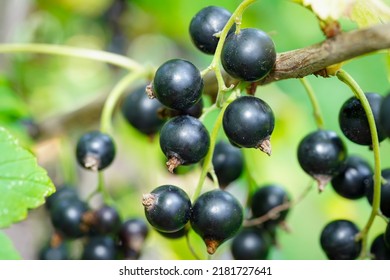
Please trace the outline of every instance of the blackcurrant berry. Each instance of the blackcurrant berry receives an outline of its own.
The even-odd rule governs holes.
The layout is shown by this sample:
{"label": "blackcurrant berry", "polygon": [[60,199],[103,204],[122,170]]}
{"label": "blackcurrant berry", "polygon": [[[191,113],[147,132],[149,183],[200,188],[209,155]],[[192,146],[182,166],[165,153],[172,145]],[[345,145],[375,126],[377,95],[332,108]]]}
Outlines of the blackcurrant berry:
{"label": "blackcurrant berry", "polygon": [[[266,185],[259,188],[255,191],[252,197],[251,204],[251,208],[253,217],[257,218],[265,215],[269,213],[273,209],[290,202],[289,196],[283,187],[275,184],[270,185]],[[266,227],[272,226],[284,221],[288,213],[289,209],[287,208],[277,213],[273,220],[272,218],[265,223]]]}
{"label": "blackcurrant berry", "polygon": [[215,145],[214,154],[213,152],[212,162],[216,176],[217,176],[220,187],[224,188],[239,177],[242,173],[244,164],[243,157],[241,150],[224,141],[220,141]]}
{"label": "blackcurrant berry", "polygon": [[75,187],[68,185],[65,185],[57,187],[56,192],[50,196],[46,199],[46,208],[50,210],[54,204],[55,204],[59,201],[70,199],[73,200],[78,199],[78,195],[76,191]]}
{"label": "blackcurrant berry", "polygon": [[134,127],[143,134],[150,135],[157,133],[164,123],[163,119],[159,117],[158,112],[163,109],[163,105],[156,99],[150,99],[145,92],[146,85],[142,85],[127,96],[124,100],[122,107],[122,113],[126,120]]}
{"label": "blackcurrant berry", "polygon": [[49,245],[48,245],[41,249],[39,253],[39,259],[42,260],[68,260],[69,258],[69,250],[66,244],[62,243],[58,245],[60,246],[53,247]]}
{"label": "blackcurrant berry", "polygon": [[105,205],[99,209],[95,212],[95,219],[96,219],[95,223],[94,228],[97,232],[101,234],[105,234],[116,233],[118,230],[121,224],[121,220],[118,211],[114,208],[110,206]]}
{"label": "blackcurrant berry", "polygon": [[386,229],[384,236],[384,239],[389,250],[390,248],[390,223],[388,223]]}
{"label": "blackcurrant berry", "polygon": [[367,161],[360,157],[356,156],[349,156],[344,163],[341,168],[339,173],[331,179],[331,184],[335,191],[341,196],[348,199],[358,199],[365,196],[366,192],[367,185],[369,178],[373,176],[373,171],[370,165]]}
{"label": "blackcurrant berry", "polygon": [[382,103],[380,107],[380,122],[381,126],[386,134],[387,137],[390,137],[390,113],[389,115],[390,109],[390,93],[383,98]]}
{"label": "blackcurrant berry", "polygon": [[[372,145],[371,135],[366,113],[365,112],[360,100],[355,97],[350,97],[343,105],[340,110],[339,117],[339,124],[341,129],[343,133],[348,139],[357,144],[362,145]],[[364,93],[367,99],[371,108],[375,120],[379,141],[380,142],[386,138],[386,135],[381,125],[380,120],[380,108],[382,100],[383,99],[381,95],[374,93]]]}
{"label": "blackcurrant berry", "polygon": [[253,228],[245,228],[238,233],[233,239],[231,246],[231,251],[234,259],[239,260],[262,260],[266,259],[270,249],[271,245],[271,241],[270,237],[266,231],[261,229]]}
{"label": "blackcurrant berry", "polygon": [[349,221],[345,220],[335,220],[326,225],[321,234],[320,239],[320,243],[322,248],[327,255],[328,259],[335,260],[353,260],[358,257],[362,247],[362,242],[354,240],[356,236],[359,232],[359,230],[355,224]]}
{"label": "blackcurrant berry", "polygon": [[370,250],[371,255],[372,253],[372,258],[375,260],[390,260],[390,248],[388,248],[386,242],[385,244],[384,234],[381,234],[376,237],[371,245]]}
{"label": "blackcurrant berry", "polygon": [[206,245],[208,254],[214,254],[219,246],[228,239],[233,237],[240,228],[243,220],[243,210],[240,204],[234,196],[227,192],[222,190],[213,190],[202,194],[194,203],[191,219],[191,225],[195,232],[202,238]]}
{"label": "blackcurrant berry", "polygon": [[221,59],[222,64],[227,73],[231,75],[232,77],[246,81],[255,81],[264,78],[272,69],[276,61],[276,53],[275,46],[271,38],[264,32],[260,30],[252,28],[248,28],[244,29],[241,29],[239,33],[231,33],[226,39],[222,50]]}
{"label": "blackcurrant berry", "polygon": [[[381,174],[384,181],[382,181],[381,188],[381,194],[380,209],[381,211],[385,216],[390,218],[390,168],[389,168],[382,170]],[[367,184],[367,197],[370,204],[372,205],[373,201],[374,183],[373,177],[369,177]]]}
{"label": "blackcurrant berry", "polygon": [[78,238],[86,234],[87,230],[84,228],[83,217],[88,209],[86,203],[83,202],[77,199],[72,200],[71,199],[59,201],[53,205],[50,211],[51,216],[51,220],[54,227],[62,233],[65,237],[72,238]]}
{"label": "blackcurrant berry", "polygon": [[180,59],[173,59],[166,62],[157,69],[153,82],[152,90],[154,95],[161,103],[169,108],[177,110],[186,110],[198,102],[201,97],[203,86],[203,81],[201,77],[200,72],[191,62]]}
{"label": "blackcurrant berry", "polygon": [[224,113],[223,120],[223,126],[225,133],[231,142],[239,147],[252,148],[258,148],[269,155],[271,154],[271,150],[270,137],[273,131],[275,121],[273,112],[267,103],[257,97],[249,96],[244,96],[239,98],[238,98],[228,105]]}
{"label": "blackcurrant berry", "polygon": [[114,260],[116,257],[116,246],[114,241],[111,237],[107,236],[96,236],[90,238],[85,246],[83,251],[82,258],[84,260]]}
{"label": "blackcurrant berry", "polygon": [[196,118],[189,116],[178,116],[168,121],[162,128],[160,134],[160,147],[168,159],[167,165],[170,172],[172,172],[178,165],[187,165],[199,162],[200,160],[204,158],[208,151],[210,143],[209,133],[202,123]]}
{"label": "blackcurrant berry", "polygon": [[138,258],[145,241],[149,233],[149,229],[146,223],[143,219],[137,218],[131,218],[123,222],[119,230],[118,235],[121,243],[121,247],[128,252],[129,256],[126,258],[130,258],[130,253],[134,256],[133,260]]}
{"label": "blackcurrant berry", "polygon": [[[194,44],[198,49],[207,54],[214,54],[218,43],[220,39],[215,35],[222,31],[222,30],[231,16],[230,12],[223,8],[214,6],[209,6],[199,11],[192,19],[190,25],[189,30],[191,38]],[[236,26],[232,25],[234,26],[229,30],[229,33],[234,32]]]}
{"label": "blackcurrant berry", "polygon": [[178,187],[171,185],[163,185],[156,188],[149,194],[144,195],[142,202],[145,208],[145,214],[147,219],[152,226],[158,230],[164,232],[175,232],[183,228],[190,218],[191,210],[191,202],[185,191]]}
{"label": "blackcurrant berry", "polygon": [[311,133],[304,137],[299,144],[298,151],[298,161],[303,170],[311,176],[318,182],[320,191],[323,191],[325,186],[340,170],[346,158],[347,154],[346,147],[342,140],[335,132],[327,130],[318,130]]}
{"label": "blackcurrant berry", "polygon": [[109,166],[112,162],[115,156],[115,145],[112,138],[108,135],[99,131],[93,131],[83,135],[79,140],[77,144],[76,153],[77,159],[80,165],[83,167],[94,171],[101,170]]}

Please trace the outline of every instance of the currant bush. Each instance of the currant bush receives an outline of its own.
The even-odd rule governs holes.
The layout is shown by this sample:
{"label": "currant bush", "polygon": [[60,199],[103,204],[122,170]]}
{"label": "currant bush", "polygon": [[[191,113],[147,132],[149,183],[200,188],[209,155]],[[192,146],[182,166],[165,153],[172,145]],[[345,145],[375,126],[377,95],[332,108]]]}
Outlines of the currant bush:
{"label": "currant bush", "polygon": [[[318,6],[301,1],[293,1],[306,8],[291,26],[288,17],[270,12],[276,5],[281,12],[285,4],[264,1],[257,12],[253,0],[242,0],[239,4],[228,1],[221,7],[210,4],[204,8],[196,1],[172,2],[181,8],[172,7],[170,2],[111,0],[106,12],[98,0],[96,5],[51,3],[21,10],[35,12],[48,7],[33,24],[19,25],[28,30],[19,33],[38,42],[68,42],[64,45],[0,43],[1,64],[6,68],[0,79],[0,228],[5,228],[24,219],[26,211],[45,203],[44,211],[37,213],[48,220],[45,241],[35,252],[36,259],[82,259],[86,260],[179,258],[183,259],[228,258],[238,260],[256,260],[282,258],[303,258],[310,256],[335,260],[389,259],[390,241],[390,161],[385,156],[390,135],[390,94],[381,63],[375,60],[359,64],[364,71],[361,86],[343,69],[345,61],[370,52],[382,57],[388,47],[388,37],[370,34],[387,34],[388,23],[353,32],[344,31],[345,23],[338,21],[338,14],[354,20],[353,26],[361,26],[359,15],[376,13],[363,7],[366,3],[351,3],[347,12],[339,5],[329,16]],[[323,42],[296,50],[304,36],[316,31],[323,33]],[[299,79],[308,95],[314,116],[306,117],[305,101],[299,97],[295,82]],[[318,21],[315,28],[302,28],[296,33],[295,25],[309,23],[304,14],[312,15],[309,22]],[[317,80],[334,75],[340,81],[319,86]],[[18,56],[8,61],[2,54],[18,52],[40,54]],[[0,234],[0,248],[8,248],[7,240]],[[59,60],[42,59],[45,55],[62,56]],[[344,91],[355,94],[347,100],[340,94]],[[323,194],[312,194],[315,183]],[[1,5],[0,15],[9,8],[7,3]],[[49,22],[41,27],[41,15],[51,15],[43,18]],[[77,14],[77,20],[70,19],[68,14]],[[78,45],[90,46],[94,49],[82,49]],[[323,94],[317,101],[316,90]],[[69,13],[73,5],[80,9]],[[295,207],[303,207],[304,211],[294,211]],[[284,83],[278,80],[297,78]],[[0,31],[0,42],[5,41]]]}

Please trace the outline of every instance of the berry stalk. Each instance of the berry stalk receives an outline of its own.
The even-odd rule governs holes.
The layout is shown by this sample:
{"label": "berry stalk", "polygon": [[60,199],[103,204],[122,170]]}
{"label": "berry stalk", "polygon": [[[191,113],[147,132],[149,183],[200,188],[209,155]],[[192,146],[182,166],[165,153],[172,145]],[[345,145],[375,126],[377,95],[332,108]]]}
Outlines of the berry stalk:
{"label": "berry stalk", "polygon": [[117,103],[119,99],[129,85],[135,82],[143,77],[147,76],[150,71],[143,69],[137,71],[131,72],[122,78],[114,87],[108,97],[104,105],[102,112],[100,127],[102,132],[107,133],[111,130],[111,121],[114,110]]}
{"label": "berry stalk", "polygon": [[205,157],[201,173],[197,186],[193,195],[192,201],[196,200],[200,194],[206,177],[209,170],[213,168],[212,165],[212,158],[214,151],[215,146],[218,135],[218,133],[222,125],[223,116],[229,102],[226,102],[219,113],[210,136],[210,146],[208,151]]}
{"label": "berry stalk", "polygon": [[300,81],[304,87],[308,95],[313,108],[313,113],[316,124],[319,130],[320,129],[324,129],[324,122],[320,108],[319,103],[314,93],[313,89],[311,85],[306,78],[301,78]]}
{"label": "berry stalk", "polygon": [[365,94],[355,80],[344,70],[340,69],[336,74],[337,78],[344,83],[349,86],[357,98],[359,99],[366,114],[369,125],[372,142],[372,147],[374,154],[374,193],[373,197],[372,210],[369,218],[365,226],[362,230],[357,237],[358,240],[362,239],[362,251],[360,257],[365,258],[369,254],[367,251],[367,243],[368,233],[374,221],[376,216],[380,214],[381,181],[381,165],[378,135],[375,122],[374,116]]}
{"label": "berry stalk", "polygon": [[75,47],[60,45],[41,44],[29,43],[25,44],[0,44],[0,53],[36,53],[56,55],[65,56],[75,57],[94,60],[104,62],[126,69],[130,71],[137,71],[143,67],[137,62],[125,56],[112,53],[100,50],[84,49]]}
{"label": "berry stalk", "polygon": [[235,10],[223,29],[219,34],[219,39],[217,47],[212,61],[210,65],[205,70],[201,72],[202,77],[210,71],[214,71],[217,79],[218,87],[217,101],[216,102],[217,106],[221,107],[223,102],[222,98],[223,94],[221,93],[228,91],[231,87],[226,87],[225,82],[222,75],[221,70],[220,62],[223,45],[231,27],[236,23],[236,20],[241,18],[246,8],[257,0],[244,0]]}

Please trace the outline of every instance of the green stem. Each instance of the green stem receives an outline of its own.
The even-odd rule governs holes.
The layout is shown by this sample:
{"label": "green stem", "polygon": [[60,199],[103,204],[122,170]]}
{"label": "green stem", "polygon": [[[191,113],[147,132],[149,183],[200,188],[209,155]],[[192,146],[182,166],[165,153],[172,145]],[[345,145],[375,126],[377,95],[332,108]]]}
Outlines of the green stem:
{"label": "green stem", "polygon": [[113,205],[114,203],[114,202],[107,190],[105,186],[104,176],[102,171],[98,172],[98,181],[97,188],[86,198],[87,203],[90,203],[91,199],[96,195],[100,193],[102,197],[105,204],[108,205]]}
{"label": "green stem", "polygon": [[340,80],[349,86],[360,101],[366,114],[369,125],[372,141],[372,147],[374,155],[374,193],[373,197],[372,210],[369,218],[365,226],[362,230],[357,237],[358,240],[362,239],[362,249],[361,258],[364,258],[369,255],[367,251],[367,245],[368,233],[374,221],[376,216],[380,214],[381,181],[381,163],[380,156],[379,143],[377,131],[374,116],[371,109],[370,105],[364,93],[360,87],[352,77],[348,73],[341,69],[336,74],[339,80]]}
{"label": "green stem", "polygon": [[306,78],[300,78],[300,81],[304,87],[308,95],[313,108],[313,113],[317,127],[319,128],[317,129],[323,129],[324,127],[324,122],[320,108],[319,103],[317,99],[312,87],[309,82]]}
{"label": "green stem", "polygon": [[105,174],[102,172],[98,172],[98,186],[97,191],[102,195],[104,203],[108,205],[112,205],[113,204],[113,200],[107,190],[105,186],[104,178],[103,174]]}
{"label": "green stem", "polygon": [[130,71],[134,71],[143,67],[140,64],[131,59],[124,56],[100,50],[78,48],[69,46],[59,45],[41,44],[27,43],[25,44],[0,44],[0,53],[34,53],[51,54],[55,55],[75,57],[89,59],[104,62],[121,67]]}
{"label": "green stem", "polygon": [[214,104],[208,107],[208,108],[204,110],[200,118],[198,119],[202,122],[204,121],[207,115],[217,109],[218,109],[216,105],[217,104]]}
{"label": "green stem", "polygon": [[187,246],[189,249],[191,253],[194,257],[196,260],[200,260],[202,259],[198,256],[193,247],[191,244],[189,236],[189,230],[188,230],[185,235]]}
{"label": "green stem", "polygon": [[111,122],[112,116],[119,99],[131,83],[135,82],[139,79],[147,76],[149,72],[145,70],[140,70],[133,72],[129,73],[120,80],[115,86],[112,90],[107,99],[105,103],[102,111],[101,122],[101,128],[100,126],[102,132],[107,133],[111,130]]}
{"label": "green stem", "polygon": [[258,186],[257,182],[251,170],[250,166],[250,162],[254,162],[250,159],[250,153],[251,151],[247,149],[245,149],[243,150],[244,162],[244,168],[248,185],[248,191],[245,205],[250,205],[252,197]]}
{"label": "green stem", "polygon": [[226,102],[226,103],[223,107],[219,113],[210,136],[210,146],[205,158],[202,168],[201,175],[200,175],[198,183],[193,196],[193,201],[195,201],[200,194],[207,174],[212,166],[212,155],[213,155],[216,142],[220,127],[221,127],[224,113],[228,104],[228,102]]}
{"label": "green stem", "polygon": [[242,18],[242,15],[247,7],[257,0],[244,0],[236,9],[231,16],[222,31],[220,31],[218,44],[211,63],[209,67],[202,72],[203,76],[212,69],[215,73],[219,90],[217,96],[217,103],[216,101],[217,106],[222,107],[223,99],[222,93],[232,88],[226,86],[221,72],[220,59],[221,55],[223,46],[227,36],[231,28],[236,21],[236,19]]}

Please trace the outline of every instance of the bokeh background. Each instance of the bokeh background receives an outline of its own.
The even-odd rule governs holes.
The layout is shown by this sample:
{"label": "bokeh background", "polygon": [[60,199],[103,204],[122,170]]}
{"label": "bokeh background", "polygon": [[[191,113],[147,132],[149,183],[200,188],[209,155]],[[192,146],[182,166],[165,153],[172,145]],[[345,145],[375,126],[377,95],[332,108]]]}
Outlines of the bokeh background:
{"label": "bokeh background", "polygon": [[[56,184],[73,183],[84,198],[96,187],[96,174],[79,169],[74,157],[74,144],[83,132],[98,127],[101,108],[108,93],[123,72],[119,69],[95,61],[50,55],[17,54],[13,55],[0,55],[0,124],[11,130],[38,158]],[[0,4],[0,43],[39,43],[60,44],[108,51],[123,54],[141,63],[156,66],[171,58],[183,58],[191,61],[201,69],[207,67],[213,57],[201,53],[193,46],[188,31],[190,20],[201,8],[211,5],[222,6],[231,11],[239,4],[238,0],[223,1],[137,0],[2,0]],[[259,186],[269,183],[281,183],[288,191],[292,199],[297,198],[311,183],[311,179],[300,169],[296,156],[297,143],[308,133],[316,129],[308,97],[298,80],[286,80],[258,88],[256,94],[270,104],[276,116],[276,126],[272,139],[273,153],[271,158],[256,150],[243,150],[250,171]],[[192,195],[201,170],[198,165],[181,175],[171,175],[165,170],[164,159],[157,138],[151,139],[142,135],[126,124],[118,110],[114,119],[114,135],[119,151],[114,163],[105,173],[106,184],[117,204],[123,219],[131,217],[144,217],[140,197],[161,184],[176,184]],[[325,224],[334,219],[351,219],[362,229],[368,219],[370,207],[366,199],[352,201],[340,198],[329,185],[321,195],[314,188],[303,201],[291,209],[288,218],[290,234],[278,229],[278,246],[272,249],[269,259],[325,259],[319,244],[320,233]],[[243,27],[256,27],[268,32],[274,41],[278,52],[300,48],[322,41],[324,37],[313,14],[305,8],[286,0],[257,1],[243,16]],[[335,78],[326,78],[310,76],[309,80],[319,100],[327,129],[334,130],[345,140],[350,154],[360,155],[373,164],[373,154],[366,148],[349,142],[342,134],[338,125],[338,110],[352,94],[349,89]],[[47,211],[43,206],[30,212],[27,219],[4,230],[2,234],[9,236],[22,259],[36,259],[40,249],[47,241],[53,231]],[[381,52],[350,60],[344,67],[356,80],[365,91],[386,95],[390,90],[385,53]],[[141,257],[145,259],[194,259],[183,240],[168,240],[151,230]],[[227,189],[243,202],[247,194],[248,184],[245,174]],[[382,168],[390,167],[390,146],[388,139],[381,144]],[[206,258],[205,248],[199,237],[191,233],[190,240],[199,256]],[[32,122],[46,128],[45,135],[36,142],[27,131],[35,132]],[[370,243],[385,227],[384,222],[377,218],[369,236]],[[228,242],[212,257],[216,259],[231,259]],[[341,21],[343,31],[356,28],[355,24],[346,19]],[[211,114],[206,120],[206,126],[211,129],[216,115]],[[92,207],[98,207],[101,203],[98,197],[92,201]],[[206,181],[205,190],[212,187],[212,182]],[[75,258],[81,245],[75,243]],[[66,127],[57,127],[66,118]],[[78,116],[77,120],[71,119],[74,114]]]}

